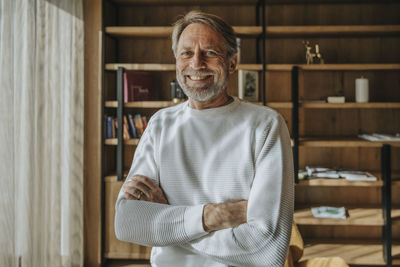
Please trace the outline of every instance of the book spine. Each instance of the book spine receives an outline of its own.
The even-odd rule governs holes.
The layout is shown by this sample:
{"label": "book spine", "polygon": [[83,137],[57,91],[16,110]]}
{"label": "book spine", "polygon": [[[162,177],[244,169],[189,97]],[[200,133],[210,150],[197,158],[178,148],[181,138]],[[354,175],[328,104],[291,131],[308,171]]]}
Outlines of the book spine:
{"label": "book spine", "polygon": [[138,136],[139,137],[141,137],[143,133],[144,129],[143,128],[143,123],[141,117],[141,115],[140,114],[136,114],[134,117],[134,123],[137,130]]}
{"label": "book spine", "polygon": [[132,114],[128,114],[128,120],[129,130],[132,137],[133,138],[138,138],[137,132],[135,127]]}
{"label": "book spine", "polygon": [[106,116],[106,138],[108,139],[113,138],[113,118],[110,116]]}
{"label": "book spine", "polygon": [[130,137],[128,129],[128,124],[127,117],[125,114],[123,117],[124,122],[123,129],[123,138],[126,139],[130,139]]}
{"label": "book spine", "polygon": [[124,80],[123,78],[124,82],[124,103],[127,103],[129,101],[128,88],[128,79],[127,74],[128,73],[124,72]]}

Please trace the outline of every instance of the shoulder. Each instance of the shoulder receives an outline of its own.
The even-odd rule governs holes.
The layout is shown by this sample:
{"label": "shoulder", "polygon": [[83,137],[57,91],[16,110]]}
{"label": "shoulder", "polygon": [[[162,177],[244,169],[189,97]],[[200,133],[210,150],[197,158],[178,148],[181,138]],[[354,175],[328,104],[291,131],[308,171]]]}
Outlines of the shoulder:
{"label": "shoulder", "polygon": [[266,106],[255,104],[242,100],[239,99],[240,103],[238,111],[248,120],[252,120],[255,123],[263,125],[281,124],[284,120],[282,116],[276,111]]}
{"label": "shoulder", "polygon": [[155,114],[152,115],[149,122],[149,126],[154,127],[160,125],[164,125],[169,123],[170,122],[174,121],[180,117],[183,113],[185,105],[187,105],[187,101],[179,104],[169,107],[158,110]]}

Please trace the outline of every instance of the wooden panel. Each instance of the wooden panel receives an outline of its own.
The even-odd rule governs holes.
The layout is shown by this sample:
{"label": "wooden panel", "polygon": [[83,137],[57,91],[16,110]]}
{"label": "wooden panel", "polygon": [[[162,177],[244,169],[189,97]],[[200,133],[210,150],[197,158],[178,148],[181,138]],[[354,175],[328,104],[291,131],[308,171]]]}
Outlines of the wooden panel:
{"label": "wooden panel", "polygon": [[184,3],[184,5],[172,6],[168,6],[168,12],[166,12],[166,7],[162,5],[158,5],[148,6],[144,5],[138,6],[125,6],[119,9],[119,17],[118,25],[125,26],[168,26],[175,22],[178,17],[194,9],[199,10],[217,15],[225,19],[229,24],[237,26],[244,26],[255,25],[255,7],[254,3],[250,3],[238,5],[233,4],[221,6],[208,6]]}
{"label": "wooden panel", "polygon": [[293,63],[302,64],[306,64],[305,53],[305,49],[303,43],[304,39],[308,40],[312,46],[319,43],[320,51],[326,64],[366,63],[396,63],[400,61],[400,56],[396,48],[400,46],[400,37],[363,37],[361,38],[347,37],[334,38],[330,37],[303,37],[293,38],[275,38],[268,40],[266,47],[267,59],[267,63],[272,64],[282,63],[287,64]]}
{"label": "wooden panel", "polygon": [[[304,240],[307,242],[307,240],[316,240],[317,238],[323,240],[330,240],[334,239],[345,240],[374,240],[378,241],[381,240],[382,232],[382,227],[380,226],[342,225],[335,225],[335,227],[324,225],[298,225],[299,229]],[[395,240],[400,240],[400,227],[394,226],[392,229],[392,238]]]}
{"label": "wooden panel", "polygon": [[343,4],[321,3],[325,1],[312,1],[318,3],[311,5],[302,5],[298,4],[294,5],[276,5],[268,6],[267,11],[267,25],[371,25],[378,24],[376,25],[400,24],[400,19],[398,15],[400,11],[400,4],[395,2],[387,3],[380,1],[359,4],[347,1]]}
{"label": "wooden panel", "polygon": [[334,188],[326,187],[296,187],[296,205],[299,207],[306,205],[308,206],[312,204],[314,206],[343,206],[350,207],[371,205],[376,207],[380,207],[381,195],[381,188],[375,187],[338,187]]}
{"label": "wooden panel", "polygon": [[114,258],[127,259],[131,258],[138,259],[149,259],[151,250],[151,248],[137,245],[136,244],[119,241],[115,236],[114,225],[115,209],[115,205],[118,194],[122,185],[122,182],[106,182],[105,185],[105,249],[104,254],[105,258]]}
{"label": "wooden panel", "polygon": [[[301,136],[356,136],[360,133],[377,133],[375,132],[394,134],[400,132],[400,124],[391,123],[387,123],[387,121],[400,122],[400,109],[348,109],[320,109],[316,112],[310,108],[305,110],[301,110],[302,125],[300,133]],[[385,117],[385,121],[381,119]]]}
{"label": "wooden panel", "polygon": [[84,211],[84,265],[89,267],[100,266],[101,262],[101,252],[102,236],[101,229],[102,225],[101,218],[101,205],[102,201],[101,182],[101,119],[101,38],[100,32],[102,23],[101,19],[102,5],[100,0],[89,0],[83,2],[84,8],[85,51],[84,62],[85,105],[84,154]]}

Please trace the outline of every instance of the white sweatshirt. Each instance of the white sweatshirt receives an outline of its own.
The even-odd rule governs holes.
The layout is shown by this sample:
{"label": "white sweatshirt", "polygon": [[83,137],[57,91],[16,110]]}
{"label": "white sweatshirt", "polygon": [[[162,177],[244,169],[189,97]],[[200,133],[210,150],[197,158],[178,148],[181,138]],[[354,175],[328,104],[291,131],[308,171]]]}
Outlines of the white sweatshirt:
{"label": "white sweatshirt", "polygon": [[[201,110],[192,109],[187,102],[158,111],[152,118],[136,150],[133,162],[126,181],[134,174],[140,174],[154,179],[164,191],[170,205],[133,200],[125,200],[121,190],[116,205],[115,228],[117,239],[153,247],[151,257],[152,266],[160,267],[231,266],[283,266],[290,238],[294,198],[292,154],[289,135],[285,122],[278,113],[269,108],[244,102],[236,98],[228,105],[216,108]],[[208,233],[204,231],[202,223],[203,205],[210,203],[220,203],[237,199],[248,199],[247,222],[237,227]]]}

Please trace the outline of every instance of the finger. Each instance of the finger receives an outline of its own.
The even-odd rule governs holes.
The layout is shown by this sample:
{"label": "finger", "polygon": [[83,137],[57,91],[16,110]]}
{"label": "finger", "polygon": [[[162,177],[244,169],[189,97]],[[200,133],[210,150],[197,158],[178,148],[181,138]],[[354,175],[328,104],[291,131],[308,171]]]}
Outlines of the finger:
{"label": "finger", "polygon": [[124,199],[128,200],[132,200],[136,199],[134,196],[128,193],[124,193]]}
{"label": "finger", "polygon": [[143,193],[146,197],[149,197],[149,192],[150,194],[151,189],[144,184],[142,183],[137,183],[135,187],[136,189],[137,190],[138,190]]}
{"label": "finger", "polygon": [[133,187],[127,187],[124,192],[125,194],[129,194],[130,195],[136,199],[137,199],[139,194],[140,194],[141,191]]}
{"label": "finger", "polygon": [[142,175],[134,175],[131,179],[132,181],[136,181],[140,182],[144,184],[149,188],[153,190],[158,189],[159,187],[157,183],[154,180]]}

